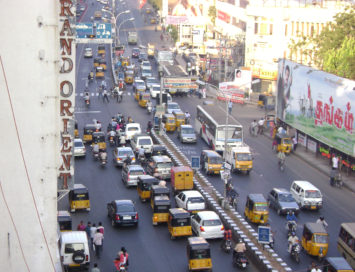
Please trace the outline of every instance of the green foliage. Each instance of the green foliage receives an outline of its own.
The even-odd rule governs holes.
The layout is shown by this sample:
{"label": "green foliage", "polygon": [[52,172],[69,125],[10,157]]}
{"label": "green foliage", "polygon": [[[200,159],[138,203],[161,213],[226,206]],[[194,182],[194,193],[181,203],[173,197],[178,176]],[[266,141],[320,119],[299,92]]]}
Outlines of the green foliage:
{"label": "green foliage", "polygon": [[162,0],[148,0],[148,1],[152,6],[155,10],[161,10],[162,8]]}
{"label": "green foliage", "polygon": [[[177,42],[178,38],[178,31],[176,27],[177,26],[170,25],[167,27],[167,31],[170,32],[170,35],[173,40],[174,44]],[[171,33],[170,31],[171,28]]]}
{"label": "green foliage", "polygon": [[314,64],[325,71],[344,77],[351,79],[355,79],[355,6],[345,8],[345,11],[336,15],[333,22],[329,22],[319,35],[315,37],[302,37],[297,41],[292,40],[289,46],[291,51],[297,50],[301,50],[303,55],[309,56]]}
{"label": "green foliage", "polygon": [[211,23],[212,21],[213,25],[215,25],[216,15],[217,14],[216,7],[214,6],[210,6],[208,10],[208,15],[211,19]]}

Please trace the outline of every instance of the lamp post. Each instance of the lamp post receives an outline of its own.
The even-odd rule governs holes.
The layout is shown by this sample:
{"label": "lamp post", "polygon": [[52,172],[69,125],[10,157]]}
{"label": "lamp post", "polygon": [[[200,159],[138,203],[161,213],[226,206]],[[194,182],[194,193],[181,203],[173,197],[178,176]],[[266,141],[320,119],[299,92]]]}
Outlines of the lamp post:
{"label": "lamp post", "polygon": [[130,18],[125,20],[120,23],[117,29],[117,31],[116,35],[117,33],[116,37],[120,37],[119,36],[120,27],[125,23],[129,21],[133,21],[135,19],[132,17]]}
{"label": "lamp post", "polygon": [[120,12],[115,18],[114,12],[109,11],[104,9],[101,10],[104,12],[106,12],[110,14],[112,19],[114,20],[114,26],[115,32],[116,36],[115,34],[115,40],[117,44],[118,39],[117,30],[117,21],[119,16],[123,14],[126,14],[130,12],[130,10],[126,10],[122,12]]}

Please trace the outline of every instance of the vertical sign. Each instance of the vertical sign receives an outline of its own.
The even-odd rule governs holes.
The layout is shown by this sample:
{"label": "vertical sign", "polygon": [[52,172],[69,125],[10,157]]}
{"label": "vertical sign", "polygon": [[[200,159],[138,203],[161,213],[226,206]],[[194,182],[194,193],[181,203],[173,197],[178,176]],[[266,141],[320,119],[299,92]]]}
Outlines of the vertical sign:
{"label": "vertical sign", "polygon": [[59,11],[58,33],[60,49],[59,52],[61,61],[61,65],[58,77],[59,108],[60,132],[61,141],[60,150],[60,159],[58,181],[58,190],[69,189],[73,188],[73,176],[74,172],[73,165],[73,139],[74,113],[75,95],[74,91],[75,81],[75,55],[76,49],[74,41],[75,41],[75,17],[74,12],[75,4],[75,0],[57,0],[60,8]]}

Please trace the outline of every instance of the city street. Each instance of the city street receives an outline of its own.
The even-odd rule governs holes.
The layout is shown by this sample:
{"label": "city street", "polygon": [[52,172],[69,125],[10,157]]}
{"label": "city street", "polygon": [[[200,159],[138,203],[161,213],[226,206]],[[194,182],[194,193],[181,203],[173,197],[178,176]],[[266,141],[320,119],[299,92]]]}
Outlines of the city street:
{"label": "city street", "polygon": [[[130,271],[187,271],[186,239],[171,241],[166,224],[153,227],[151,223],[152,210],[149,204],[140,202],[135,188],[126,189],[121,180],[121,170],[112,163],[112,148],[108,147],[109,160],[106,168],[102,168],[92,157],[90,148],[88,145],[86,158],[75,160],[75,183],[82,183],[88,187],[90,194],[91,212],[79,212],[73,215],[73,230],[82,219],[86,225],[88,220],[96,224],[101,221],[105,228],[105,238],[101,260],[93,259],[92,263],[97,262],[102,271],[113,271],[113,260],[122,246],[126,247],[130,256]],[[329,225],[328,229],[330,244],[327,256],[339,256],[336,245],[341,222],[355,222],[355,215],[351,208],[354,203],[354,194],[345,189],[337,189],[329,186],[329,178],[299,158],[293,155],[287,156],[285,172],[280,172],[277,165],[277,158],[271,147],[271,141],[267,136],[250,137],[248,131],[250,122],[263,116],[265,112],[253,105],[234,105],[231,118],[235,118],[243,125],[245,142],[250,146],[254,157],[254,167],[250,175],[233,174],[233,184],[239,193],[238,213],[243,214],[246,198],[249,193],[261,193],[266,197],[270,190],[275,187],[290,189],[291,182],[295,180],[307,180],[319,188],[323,195],[323,208],[319,211],[302,211],[298,217],[297,236],[302,237],[303,223],[316,221],[322,214]],[[144,130],[148,121],[152,118],[145,108],[140,107],[134,99],[131,85],[126,87],[122,103],[117,103],[111,98],[108,104],[97,96],[97,86],[101,81],[90,83],[91,107],[86,109],[82,95],[88,74],[93,67],[93,58],[83,58],[84,47],[92,46],[95,58],[97,51],[97,44],[78,44],[77,49],[77,79],[75,116],[78,123],[81,138],[84,125],[93,123],[93,119],[101,121],[105,132],[110,119],[119,112],[132,117],[135,122],[139,122]],[[135,21],[125,23],[120,30],[120,39],[123,44],[127,44],[127,32],[123,29],[134,29],[138,30],[139,44],[145,45],[149,43],[160,44],[159,32],[155,32],[153,25],[145,25],[137,7],[138,1],[129,1],[118,6],[116,14],[127,9],[131,10],[131,14],[125,14],[119,17],[118,24],[127,18],[134,17]],[[314,259],[302,251],[300,265],[291,260],[287,251],[287,233],[285,227],[286,219],[271,208],[269,220],[275,234],[275,250],[294,271],[304,271]],[[139,216],[139,227],[123,227],[113,228],[107,216],[106,203],[117,199],[131,199],[135,201]],[[220,241],[210,241],[212,251],[213,271],[233,271],[232,256],[220,251]],[[203,149],[209,148],[199,137],[196,145],[182,144],[177,140],[176,133],[168,134],[188,158],[200,155]],[[203,100],[195,97],[172,97],[181,106],[182,110],[190,112],[193,125],[197,104],[202,104]],[[94,5],[87,1],[88,7],[80,22],[88,22],[96,9],[100,11],[103,5],[94,0]],[[108,66],[105,76],[109,88],[112,84],[109,46],[106,45],[106,59]],[[209,181],[223,194],[223,184],[219,176],[208,176]],[[225,112],[225,103],[215,101],[215,110]],[[59,209],[68,209],[68,201],[66,197],[59,203]],[[130,51],[134,46],[126,46],[126,54],[130,56]],[[258,271],[252,265],[248,271]]]}

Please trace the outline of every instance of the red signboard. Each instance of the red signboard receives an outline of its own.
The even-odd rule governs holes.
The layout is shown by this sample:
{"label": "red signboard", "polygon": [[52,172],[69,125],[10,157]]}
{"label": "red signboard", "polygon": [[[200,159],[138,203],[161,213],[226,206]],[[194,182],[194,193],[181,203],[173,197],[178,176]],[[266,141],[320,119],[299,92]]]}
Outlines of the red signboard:
{"label": "red signboard", "polygon": [[217,18],[227,23],[230,23],[230,15],[229,15],[226,13],[219,10],[217,10]]}

